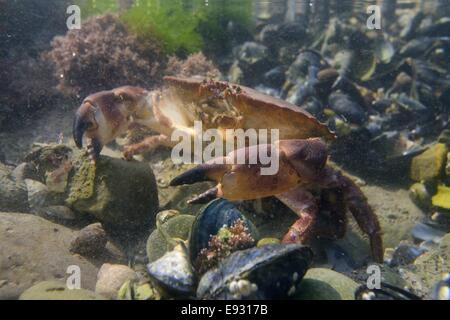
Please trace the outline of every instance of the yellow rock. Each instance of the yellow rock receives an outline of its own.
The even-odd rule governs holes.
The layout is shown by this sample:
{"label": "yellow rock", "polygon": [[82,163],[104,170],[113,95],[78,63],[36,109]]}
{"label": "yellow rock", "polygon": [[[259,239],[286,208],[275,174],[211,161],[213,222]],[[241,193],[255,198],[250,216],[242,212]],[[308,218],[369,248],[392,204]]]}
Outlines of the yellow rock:
{"label": "yellow rock", "polygon": [[448,187],[444,185],[439,185],[438,188],[437,194],[432,197],[432,202],[433,206],[436,206],[441,208],[450,209],[450,187]]}
{"label": "yellow rock", "polygon": [[447,149],[446,145],[441,143],[437,143],[426,150],[426,151],[412,159],[411,170],[411,179],[417,181],[429,180],[435,178],[439,176],[446,159],[447,155]]}

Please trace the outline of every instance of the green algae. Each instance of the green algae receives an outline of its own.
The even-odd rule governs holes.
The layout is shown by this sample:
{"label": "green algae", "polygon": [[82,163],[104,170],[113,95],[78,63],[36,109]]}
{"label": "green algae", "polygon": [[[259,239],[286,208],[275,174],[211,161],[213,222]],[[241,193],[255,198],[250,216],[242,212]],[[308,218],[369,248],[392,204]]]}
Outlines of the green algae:
{"label": "green algae", "polygon": [[89,159],[81,160],[81,164],[79,170],[77,170],[72,180],[69,195],[65,202],[69,205],[73,205],[77,201],[81,199],[87,199],[91,198],[94,194],[94,190],[96,173],[96,165],[90,163]]}

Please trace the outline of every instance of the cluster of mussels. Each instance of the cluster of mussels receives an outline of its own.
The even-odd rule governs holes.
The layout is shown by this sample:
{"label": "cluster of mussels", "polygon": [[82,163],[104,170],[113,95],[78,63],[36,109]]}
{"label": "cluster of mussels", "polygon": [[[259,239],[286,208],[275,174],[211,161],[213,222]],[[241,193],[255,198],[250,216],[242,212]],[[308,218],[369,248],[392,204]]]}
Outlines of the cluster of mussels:
{"label": "cluster of mussels", "polygon": [[[304,275],[312,262],[312,251],[307,247],[297,244],[286,245],[282,244],[268,244],[261,246],[256,246],[258,233],[254,225],[231,203],[223,199],[217,199],[204,207],[192,223],[189,238],[185,241],[171,237],[161,225],[155,232],[161,233],[166,239],[167,243],[173,243],[172,247],[159,258],[149,263],[147,269],[151,281],[160,292],[163,297],[174,297],[208,299],[278,299],[287,298],[294,295]],[[149,241],[147,249],[152,257],[155,243]]]}
{"label": "cluster of mussels", "polygon": [[305,15],[299,20],[278,23],[272,20],[260,22],[254,39],[235,47],[233,51],[233,59],[228,74],[229,81],[251,86],[263,92],[279,97],[297,105],[326,123],[338,133],[338,139],[333,148],[333,159],[363,173],[385,177],[394,175],[399,178],[407,176],[411,158],[427,149],[429,144],[435,141],[448,125],[448,107],[450,100],[449,52],[450,48],[450,17],[441,15],[446,11],[425,11],[419,8],[415,10],[397,10],[398,17],[389,22],[384,20],[381,29],[370,30],[366,25],[367,15],[355,13],[351,16],[328,13],[325,17],[328,24],[321,29],[310,23]]}

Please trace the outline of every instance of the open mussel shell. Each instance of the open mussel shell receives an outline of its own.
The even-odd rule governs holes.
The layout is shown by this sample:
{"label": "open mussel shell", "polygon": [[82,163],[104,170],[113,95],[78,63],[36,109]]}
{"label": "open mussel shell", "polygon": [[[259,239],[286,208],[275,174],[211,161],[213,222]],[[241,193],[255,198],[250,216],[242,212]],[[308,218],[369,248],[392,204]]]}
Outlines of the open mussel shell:
{"label": "open mussel shell", "polygon": [[182,244],[178,244],[173,250],[166,253],[159,259],[147,265],[147,271],[153,283],[165,292],[167,292],[170,296],[179,297],[191,297],[195,294],[196,278],[188,256],[186,247]]}
{"label": "open mussel shell", "polygon": [[242,213],[234,204],[224,199],[215,199],[204,207],[197,216],[193,224],[189,240],[189,246],[190,258],[193,263],[196,259],[201,250],[208,247],[208,243],[211,237],[219,232],[219,230],[225,226],[230,226],[239,219],[243,221],[249,232],[255,241],[255,244],[258,239],[257,229]]}
{"label": "open mussel shell", "polygon": [[313,258],[313,253],[310,248],[299,244],[269,244],[261,247],[257,247],[235,252],[229,256],[216,268],[209,271],[203,275],[197,289],[197,298],[202,299],[285,299],[295,294],[298,286],[311,263]]}

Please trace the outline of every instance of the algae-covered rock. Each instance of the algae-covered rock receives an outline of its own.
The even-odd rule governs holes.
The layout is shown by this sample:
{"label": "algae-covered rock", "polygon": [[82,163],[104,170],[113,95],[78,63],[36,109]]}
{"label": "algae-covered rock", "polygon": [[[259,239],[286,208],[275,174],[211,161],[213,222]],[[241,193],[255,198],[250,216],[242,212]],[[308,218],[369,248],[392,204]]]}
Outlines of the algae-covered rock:
{"label": "algae-covered rock", "polygon": [[[169,236],[182,239],[187,240],[193,223],[196,217],[189,215],[178,215],[168,220],[161,226],[162,230],[166,231]],[[147,256],[150,262],[155,261],[164,255],[168,249],[168,245],[169,245],[162,235],[158,230],[154,230],[150,235],[147,241]]]}
{"label": "algae-covered rock", "polygon": [[313,268],[308,270],[300,285],[296,299],[303,300],[354,300],[354,294],[359,285],[355,281],[344,275],[330,269],[320,268]]}
{"label": "algae-covered rock", "polygon": [[7,211],[28,212],[29,208],[27,198],[27,187],[23,181],[16,181],[12,176],[13,169],[1,163],[0,164],[0,211]]}
{"label": "algae-covered rock", "polygon": [[446,209],[450,209],[450,187],[448,187],[444,185],[439,185],[438,188],[437,192],[432,198],[432,202],[433,206],[434,206]]}
{"label": "algae-covered rock", "polygon": [[67,288],[66,284],[62,282],[58,281],[44,281],[39,283],[28,289],[21,294],[19,298],[21,300],[104,300],[105,298],[89,290],[81,289],[71,289]]}
{"label": "algae-covered rock", "polygon": [[442,168],[446,160],[447,152],[447,148],[445,144],[441,143],[437,143],[426,150],[426,151],[412,159],[411,168],[411,180],[418,181],[429,180],[440,176]]}
{"label": "algae-covered rock", "polygon": [[70,266],[79,266],[81,274],[81,288],[94,289],[98,269],[93,263],[78,255],[71,254],[69,250],[70,243],[77,233],[66,227],[56,224],[34,215],[17,213],[0,213],[0,241],[1,245],[0,260],[0,299],[16,299],[26,289],[40,281],[55,280],[65,281],[73,273],[67,273]]}
{"label": "algae-covered rock", "polygon": [[159,208],[157,188],[155,178],[149,164],[132,161],[132,162],[101,156],[96,164],[92,164],[86,154],[81,154],[73,158],[74,168],[74,176],[69,182],[69,192],[66,203],[78,211],[90,213],[102,222],[116,226],[131,227],[139,227],[143,225],[150,225],[154,220],[154,214]]}
{"label": "algae-covered rock", "polygon": [[52,144],[37,144],[25,159],[36,167],[38,180],[48,188],[48,196],[53,200],[52,205],[66,205],[75,211],[92,215],[103,223],[116,226],[130,228],[150,225],[154,220],[154,215],[159,206],[156,182],[151,167],[145,163],[134,161],[130,162],[102,155],[95,164],[92,163],[84,150],[79,150],[66,145]]}

